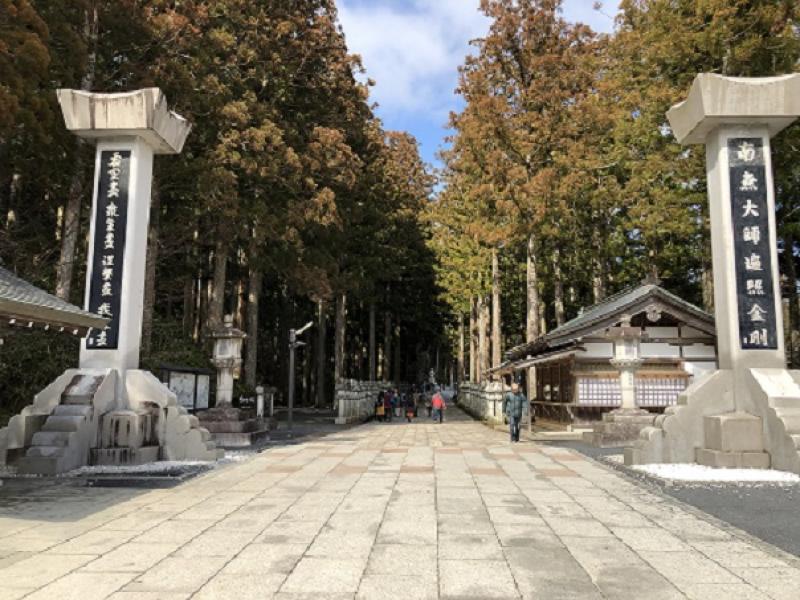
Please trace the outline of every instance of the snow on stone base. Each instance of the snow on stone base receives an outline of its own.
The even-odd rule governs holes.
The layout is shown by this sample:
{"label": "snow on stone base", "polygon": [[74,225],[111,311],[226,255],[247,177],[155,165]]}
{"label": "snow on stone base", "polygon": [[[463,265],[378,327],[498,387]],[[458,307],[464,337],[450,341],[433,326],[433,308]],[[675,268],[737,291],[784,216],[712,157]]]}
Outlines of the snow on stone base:
{"label": "snow on stone base", "polygon": [[695,464],[646,464],[634,466],[633,469],[659,478],[676,481],[701,482],[750,483],[756,482],[763,483],[776,483],[793,484],[800,483],[800,476],[793,473],[772,470],[750,469],[717,469]]}

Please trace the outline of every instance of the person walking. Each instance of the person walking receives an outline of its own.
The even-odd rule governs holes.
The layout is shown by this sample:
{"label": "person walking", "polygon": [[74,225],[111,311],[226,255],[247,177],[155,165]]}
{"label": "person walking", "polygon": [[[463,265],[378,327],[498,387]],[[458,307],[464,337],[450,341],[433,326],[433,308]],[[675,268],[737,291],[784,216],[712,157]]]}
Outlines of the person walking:
{"label": "person walking", "polygon": [[411,423],[415,415],[416,408],[413,394],[407,394],[405,397],[405,415],[408,423]]}
{"label": "person walking", "polygon": [[510,432],[510,440],[513,444],[520,441],[520,427],[523,416],[528,414],[529,408],[529,403],[527,398],[521,391],[518,383],[512,383],[511,390],[504,398],[503,411],[508,419]]}
{"label": "person walking", "polygon": [[433,412],[433,419],[441,424],[443,422],[443,418],[444,410],[446,410],[446,402],[438,387],[431,400],[431,404]]}
{"label": "person walking", "polygon": [[392,422],[392,408],[393,404],[391,391],[387,390],[384,394],[384,418],[385,422]]}
{"label": "person walking", "polygon": [[384,393],[385,392],[380,392],[376,401],[375,406],[375,421],[385,421]]}

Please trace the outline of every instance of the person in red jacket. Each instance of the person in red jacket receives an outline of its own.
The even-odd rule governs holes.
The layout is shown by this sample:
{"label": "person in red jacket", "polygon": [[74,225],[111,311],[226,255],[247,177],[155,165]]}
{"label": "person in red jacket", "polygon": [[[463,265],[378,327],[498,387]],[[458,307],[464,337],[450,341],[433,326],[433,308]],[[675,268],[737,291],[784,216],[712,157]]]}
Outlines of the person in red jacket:
{"label": "person in red jacket", "polygon": [[432,398],[431,404],[433,413],[433,419],[438,420],[439,424],[443,422],[443,417],[444,411],[447,407],[446,402],[438,388]]}

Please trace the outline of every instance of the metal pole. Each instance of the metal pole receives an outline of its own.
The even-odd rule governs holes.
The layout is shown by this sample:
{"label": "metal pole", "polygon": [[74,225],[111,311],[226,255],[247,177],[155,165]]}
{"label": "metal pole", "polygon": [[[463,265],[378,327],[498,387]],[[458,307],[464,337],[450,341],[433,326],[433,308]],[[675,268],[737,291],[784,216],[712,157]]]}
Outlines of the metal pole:
{"label": "metal pole", "polygon": [[293,426],[293,413],[295,376],[295,359],[296,337],[296,331],[292,328],[289,333],[289,369],[288,392],[288,404],[287,427],[288,431],[291,433]]}

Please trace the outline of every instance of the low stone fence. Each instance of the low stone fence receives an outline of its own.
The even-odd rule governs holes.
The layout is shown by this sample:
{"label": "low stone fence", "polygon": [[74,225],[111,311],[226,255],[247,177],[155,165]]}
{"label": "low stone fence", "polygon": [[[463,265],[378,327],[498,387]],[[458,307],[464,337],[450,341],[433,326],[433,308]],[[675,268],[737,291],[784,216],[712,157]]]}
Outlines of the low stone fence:
{"label": "low stone fence", "polygon": [[345,424],[365,421],[374,415],[374,408],[379,392],[394,387],[392,383],[373,381],[343,380],[336,384],[334,402],[338,412],[335,422],[337,424]]}
{"label": "low stone fence", "polygon": [[504,420],[502,408],[504,392],[502,384],[498,382],[477,383],[461,382],[458,393],[458,405],[475,418],[483,420],[491,424],[502,424]]}

